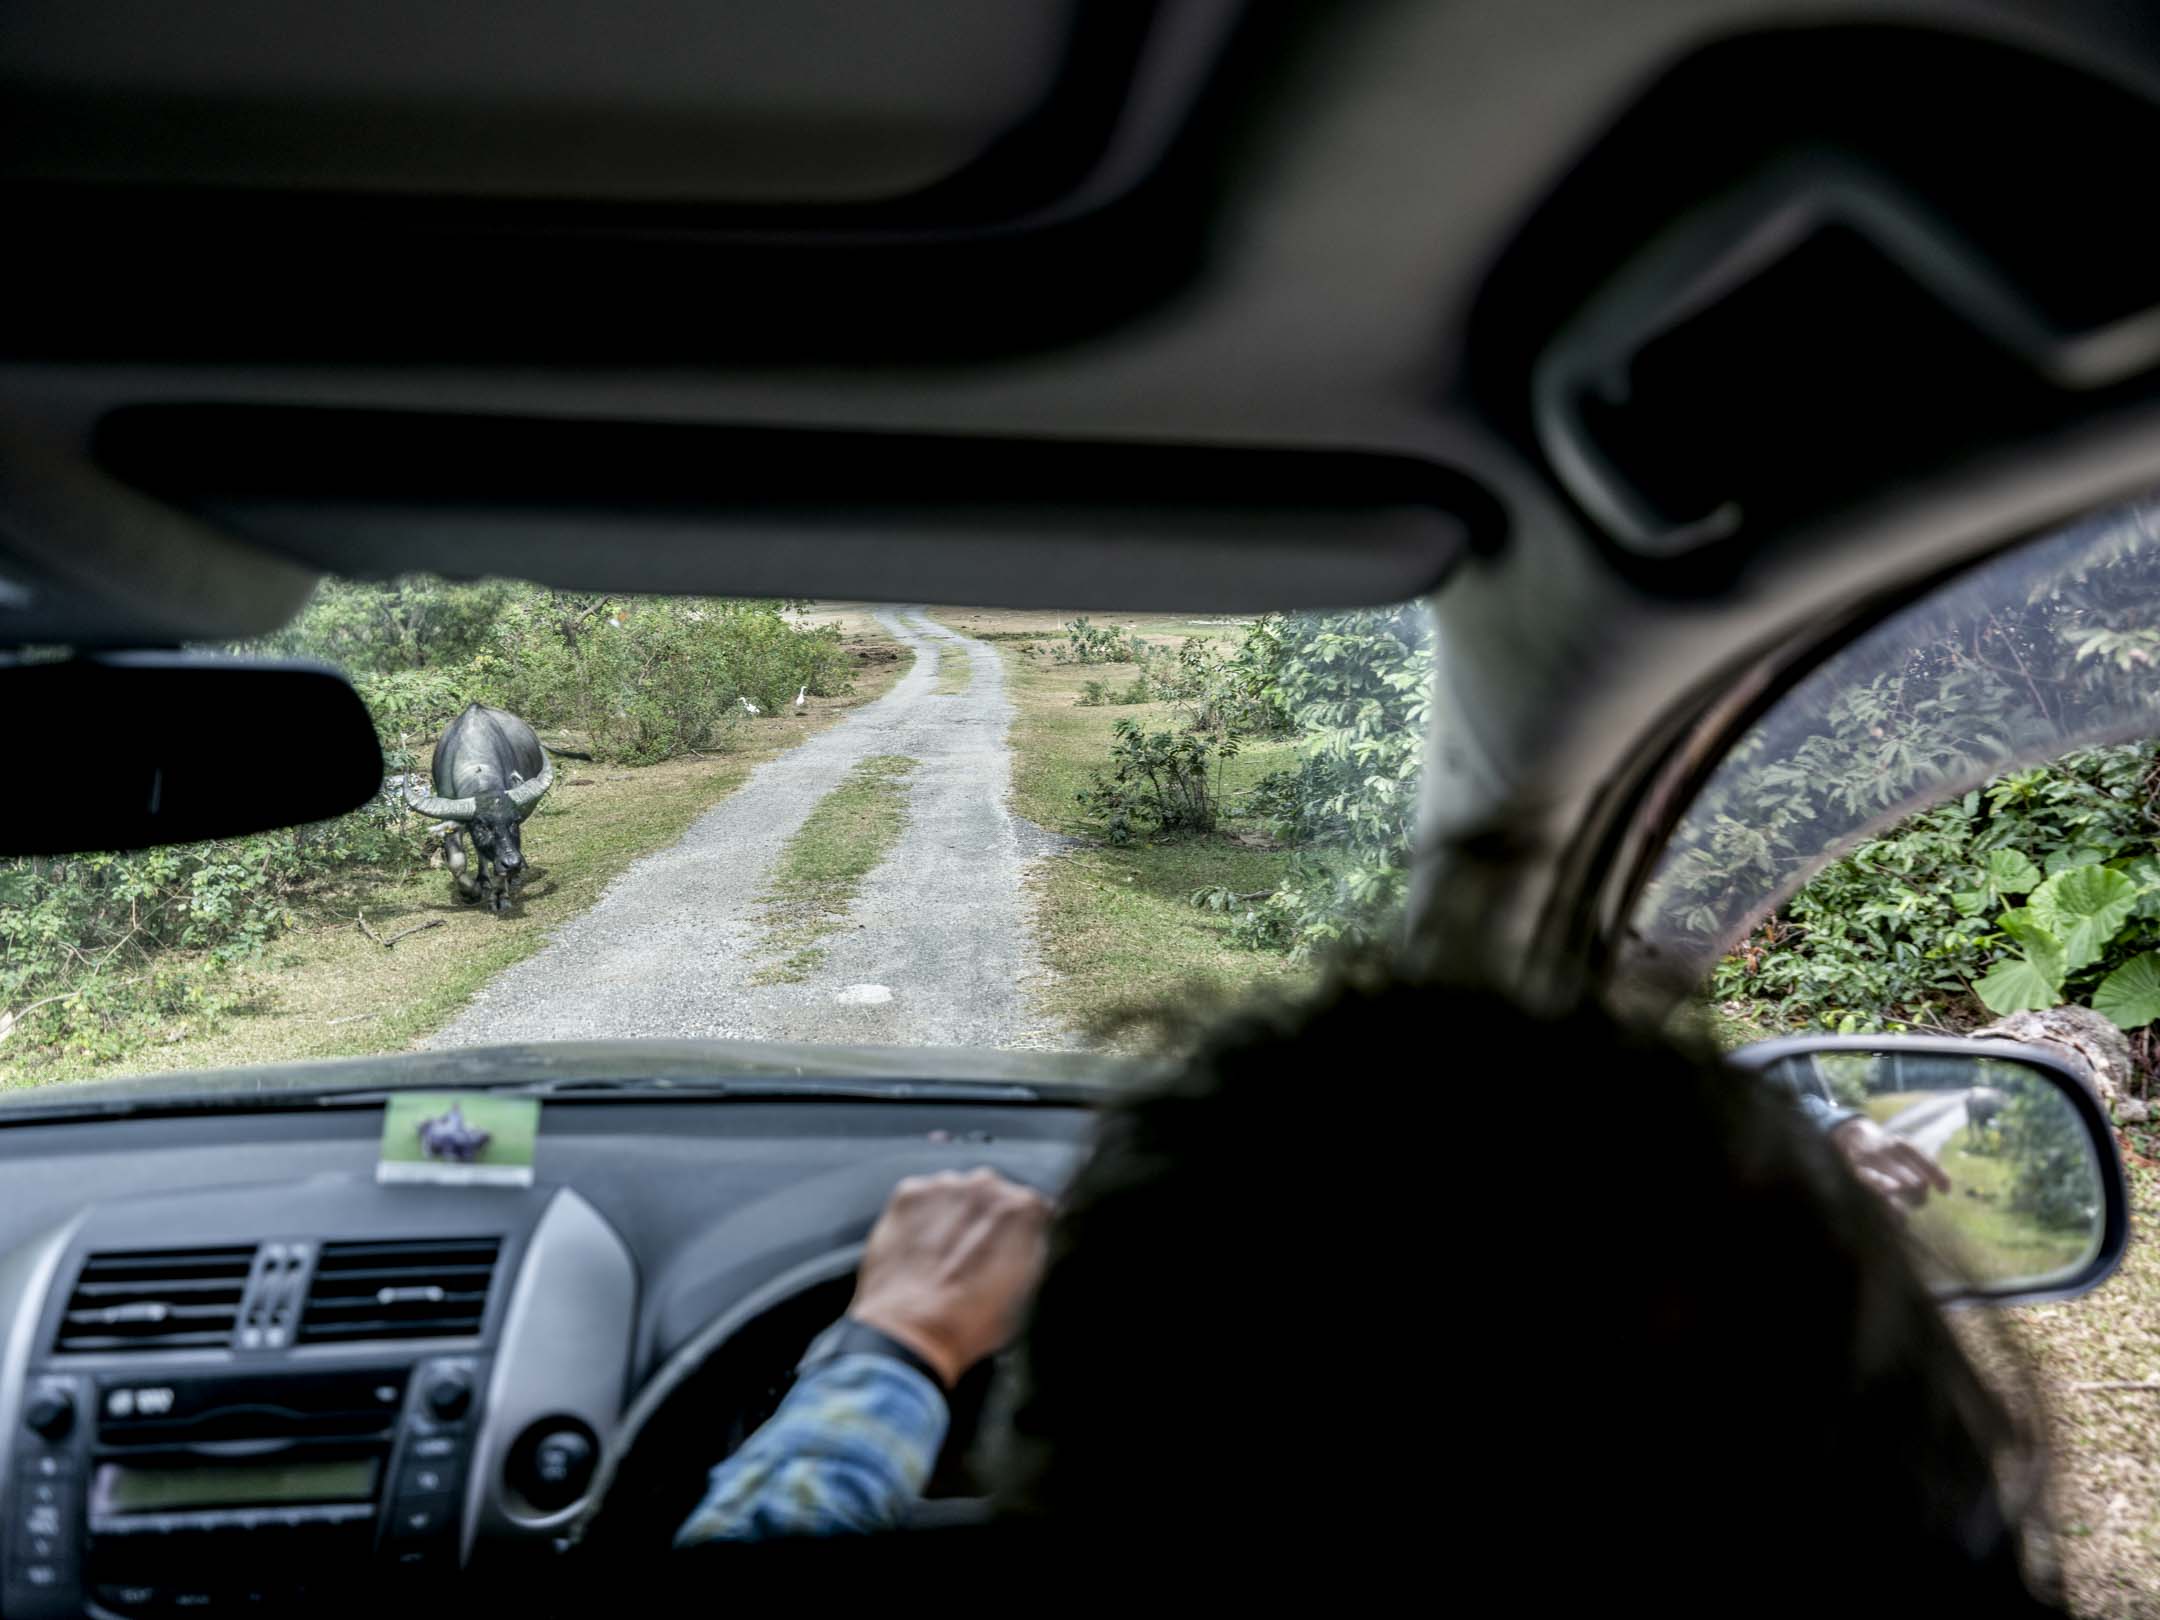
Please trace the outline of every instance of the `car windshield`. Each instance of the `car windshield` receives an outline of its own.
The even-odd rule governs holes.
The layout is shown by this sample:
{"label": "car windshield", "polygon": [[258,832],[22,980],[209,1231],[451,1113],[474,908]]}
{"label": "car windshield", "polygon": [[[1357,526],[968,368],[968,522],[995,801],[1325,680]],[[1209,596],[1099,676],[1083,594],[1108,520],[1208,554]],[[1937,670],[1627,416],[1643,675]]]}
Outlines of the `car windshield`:
{"label": "car windshield", "polygon": [[[2160,499],[2146,498],[2087,518],[1986,563],[1862,634],[1792,688],[1719,764],[1683,818],[1633,916],[1634,969],[1670,980],[1698,976],[1819,869],[1916,810],[1950,800],[1961,815],[1991,818],[2011,767],[2057,759],[2076,749],[2160,735]],[[2100,759],[2095,778],[2059,790],[2074,797],[2151,793],[2121,761]],[[2049,851],[2046,871],[2130,857],[2096,836]],[[2027,889],[1968,889],[1975,927],[1992,927],[1996,904]],[[2010,832],[1975,826],[1981,856]],[[1956,799],[1993,778],[1988,794]]]}
{"label": "car windshield", "polygon": [[[1247,992],[1292,989],[1338,941],[1388,936],[1404,894],[1431,664],[1431,617],[1421,604],[1327,614],[1144,614],[611,596],[417,577],[386,583],[327,581],[287,630],[234,650],[324,659],[349,673],[374,717],[387,774],[375,800],[330,822],[198,845],[0,861],[0,1092],[112,1076],[539,1041],[723,1039],[817,1049],[803,1073],[851,1047],[973,1049],[1005,1055],[977,1072],[1023,1074],[1035,1053],[1147,1053],[1195,1012]],[[229,754],[235,792],[247,783],[246,743],[205,714],[198,747]]]}

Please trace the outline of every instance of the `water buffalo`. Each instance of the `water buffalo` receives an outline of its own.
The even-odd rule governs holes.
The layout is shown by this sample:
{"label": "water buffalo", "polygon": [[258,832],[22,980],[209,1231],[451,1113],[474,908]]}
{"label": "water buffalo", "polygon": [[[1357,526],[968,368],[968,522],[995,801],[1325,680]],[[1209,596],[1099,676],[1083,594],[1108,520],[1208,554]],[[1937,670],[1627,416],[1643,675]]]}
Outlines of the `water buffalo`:
{"label": "water buffalo", "polygon": [[1975,1140],[1981,1139],[1996,1123],[2008,1100],[2003,1091],[1990,1087],[1973,1087],[1968,1090],[1966,1097],[1966,1114],[1971,1134]]}
{"label": "water buffalo", "polygon": [[[458,893],[469,900],[485,895],[494,911],[503,911],[515,897],[524,872],[520,825],[553,783],[553,764],[532,729],[514,714],[475,703],[467,706],[447,727],[434,748],[431,795],[407,786],[407,804],[421,815],[440,820],[446,858]],[[462,834],[470,832],[479,874],[468,874]]]}

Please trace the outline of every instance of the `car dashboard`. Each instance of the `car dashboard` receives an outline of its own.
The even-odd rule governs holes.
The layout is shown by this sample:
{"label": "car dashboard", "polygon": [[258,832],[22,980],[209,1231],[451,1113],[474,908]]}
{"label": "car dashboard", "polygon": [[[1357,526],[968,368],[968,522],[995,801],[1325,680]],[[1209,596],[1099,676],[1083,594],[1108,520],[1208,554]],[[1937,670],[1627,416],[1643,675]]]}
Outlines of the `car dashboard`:
{"label": "car dashboard", "polygon": [[[529,1188],[378,1183],[380,1105],[34,1122],[0,1130],[0,1469],[9,1507],[0,1532],[0,1611],[14,1619],[314,1607],[369,1591],[390,1602],[453,1590],[478,1573],[506,1587],[536,1580],[579,1537],[649,1418],[702,1410],[670,1401],[758,1323],[795,1306],[836,1315],[862,1241],[898,1179],[982,1164],[1051,1192],[1068,1177],[1091,1127],[1084,1104],[840,1098],[697,1100],[618,1097],[547,1102]],[[671,1434],[709,1463],[740,1435]]]}

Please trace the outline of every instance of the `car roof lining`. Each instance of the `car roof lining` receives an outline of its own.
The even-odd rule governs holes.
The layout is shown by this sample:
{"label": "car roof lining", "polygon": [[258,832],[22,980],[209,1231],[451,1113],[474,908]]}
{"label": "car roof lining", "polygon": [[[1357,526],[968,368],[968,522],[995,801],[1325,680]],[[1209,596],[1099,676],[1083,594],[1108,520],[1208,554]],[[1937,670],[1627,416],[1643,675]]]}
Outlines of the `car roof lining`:
{"label": "car roof lining", "polygon": [[[0,17],[0,86],[10,107],[0,172],[7,179],[446,197],[693,203],[711,207],[844,212],[886,208],[956,186],[978,164],[1053,170],[1046,141],[1084,153],[1106,129],[1149,8],[947,0],[867,7],[844,0],[631,0],[612,9],[606,49],[594,49],[588,8],[560,0],[472,0],[452,8],[415,0],[320,6],[302,27],[281,0],[228,0],[192,8],[184,28],[158,0],[116,0],[93,13],[60,0],[21,0]],[[995,157],[1008,142],[1034,149]]]}

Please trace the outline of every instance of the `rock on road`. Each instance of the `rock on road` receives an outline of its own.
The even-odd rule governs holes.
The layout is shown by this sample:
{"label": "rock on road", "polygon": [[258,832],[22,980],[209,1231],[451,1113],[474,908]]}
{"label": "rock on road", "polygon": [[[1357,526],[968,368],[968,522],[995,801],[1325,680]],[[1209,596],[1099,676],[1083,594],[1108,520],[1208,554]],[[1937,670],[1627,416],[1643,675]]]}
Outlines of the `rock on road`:
{"label": "rock on road", "polygon": [[[889,693],[758,768],[746,782],[696,821],[678,843],[634,862],[590,909],[565,923],[536,954],[502,972],[425,1045],[437,1048],[536,1040],[664,1037],[983,1047],[1063,1045],[1027,1004],[1027,982],[1037,970],[1022,882],[1032,843],[1009,810],[1011,703],[998,650],[927,620],[918,609],[887,609],[876,614],[882,627],[921,656]],[[822,943],[826,957],[803,982],[759,985],[749,981],[782,954],[763,943],[759,904],[782,848],[818,804],[861,760],[903,754],[920,762],[909,779],[906,826],[886,860],[867,876],[846,919]],[[971,679],[958,696],[933,692],[942,658],[967,656]]]}

